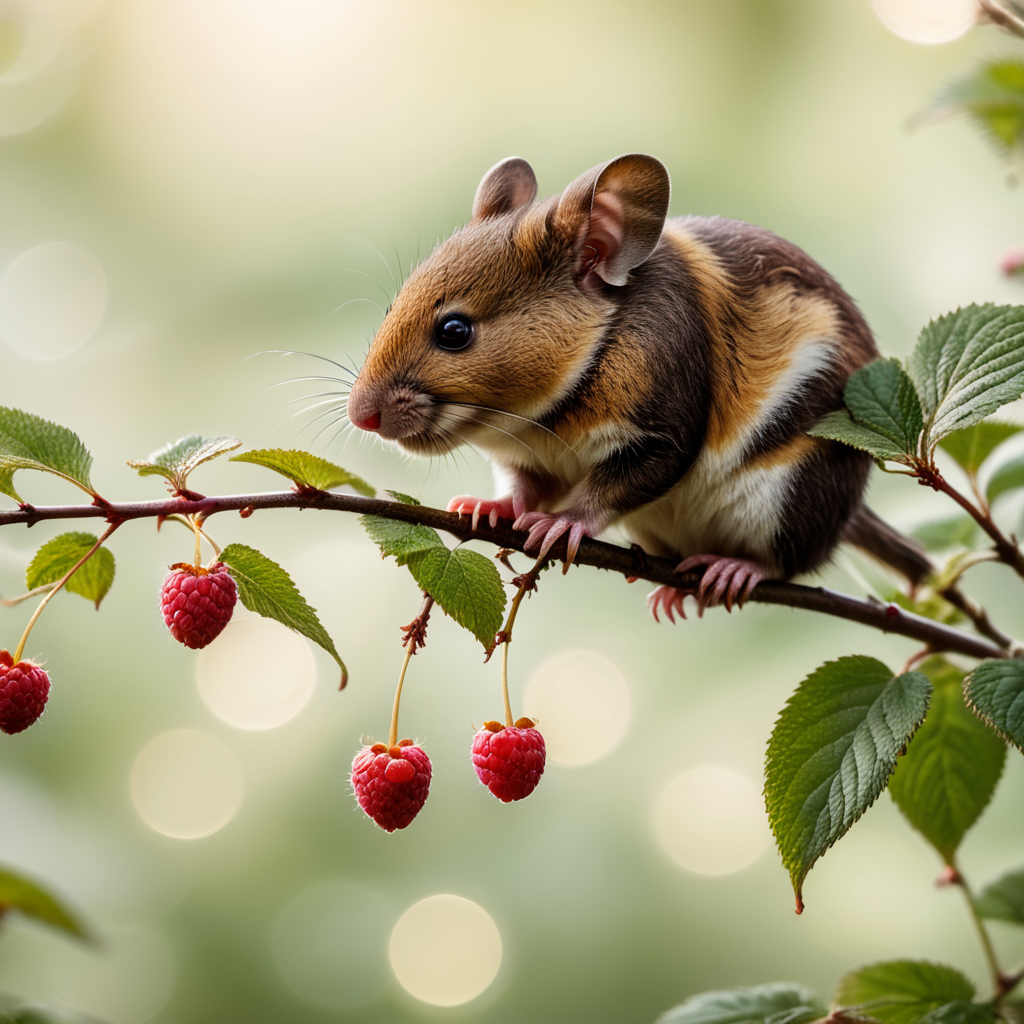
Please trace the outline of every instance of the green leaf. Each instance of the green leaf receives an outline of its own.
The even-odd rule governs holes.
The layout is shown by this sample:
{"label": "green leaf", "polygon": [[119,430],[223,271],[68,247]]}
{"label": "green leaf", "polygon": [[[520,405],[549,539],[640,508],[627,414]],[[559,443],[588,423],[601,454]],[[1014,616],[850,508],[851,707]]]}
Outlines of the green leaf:
{"label": "green leaf", "polygon": [[385,493],[395,500],[403,504],[418,506],[422,504],[419,500],[401,492],[393,490],[385,490]]}
{"label": "green leaf", "polygon": [[16,409],[0,407],[0,492],[24,503],[12,484],[14,473],[22,468],[51,472],[68,480],[95,497],[96,493],[89,476],[93,458],[75,433],[69,429]]}
{"label": "green leaf", "polygon": [[373,541],[380,547],[383,557],[395,556],[399,565],[407,565],[410,559],[424,554],[428,551],[435,548],[447,549],[437,532],[426,526],[405,523],[372,515],[361,515],[359,520]]}
{"label": "green leaf", "polygon": [[927,717],[910,744],[889,783],[889,790],[898,806],[914,828],[921,832],[947,863],[951,864],[962,839],[990,801],[1003,770],[1006,754],[1006,744],[973,714],[964,703],[962,685],[963,672],[940,658],[931,658],[920,668],[933,682],[933,695]]}
{"label": "green leaf", "polygon": [[980,917],[1010,922],[1024,926],[1024,868],[1006,874],[985,887],[975,900],[975,906]]}
{"label": "green leaf", "polygon": [[487,648],[493,646],[495,635],[501,627],[506,595],[497,569],[492,560],[477,552],[461,548],[451,550],[442,546],[433,548],[409,560],[409,568],[420,587],[432,596],[445,612],[470,631]]}
{"label": "green leaf", "polygon": [[1024,752],[1024,661],[1017,659],[992,659],[981,662],[964,680],[964,691],[967,702],[976,713],[1002,736]]}
{"label": "green leaf", "polygon": [[951,1002],[970,1001],[974,995],[974,986],[965,976],[953,968],[925,961],[897,960],[870,965],[850,972],[840,980],[835,998],[836,1004],[842,1009],[848,1008],[864,1012],[886,1024],[916,1024],[926,1015]]}
{"label": "green leaf", "polygon": [[827,415],[816,423],[812,429],[807,432],[811,435],[837,441],[870,453],[879,461],[891,461],[907,464],[911,461],[902,448],[880,433],[854,422],[846,410],[838,410]]}
{"label": "green leaf", "polygon": [[981,465],[997,447],[1010,437],[1021,431],[1020,425],[990,421],[985,421],[961,430],[954,431],[939,442],[939,446],[952,456],[959,465],[970,474],[976,474]]}
{"label": "green leaf", "polygon": [[[98,536],[82,532],[71,532],[60,535],[44,544],[36,553],[26,572],[26,583],[29,590],[59,581],[96,544]],[[115,576],[115,562],[113,554],[106,547],[101,547],[92,556],[69,580],[64,589],[78,594],[95,603],[97,609],[109,590]]]}
{"label": "green leaf", "polygon": [[962,1000],[957,1000],[942,1005],[924,1015],[921,1019],[921,1024],[994,1024],[1001,1019],[989,1006]]}
{"label": "green leaf", "polygon": [[220,560],[227,565],[238,586],[239,598],[246,608],[268,618],[274,619],[316,643],[334,658],[341,670],[341,689],[347,684],[348,672],[331,638],[321,624],[314,608],[308,605],[295,586],[287,572],[279,565],[251,547],[240,544],[230,544],[221,552]]}
{"label": "green leaf", "polygon": [[801,1024],[827,1015],[827,1010],[814,992],[798,984],[780,982],[749,987],[705,992],[691,997],[659,1018],[656,1024],[763,1024],[770,1021],[774,1024],[783,1024],[778,1018],[783,1017],[792,1024]]}
{"label": "green leaf", "polygon": [[1024,388],[1024,306],[998,306],[990,304],[969,306],[934,320],[923,329],[909,361],[909,371],[920,395],[930,447],[953,431],[975,425],[1005,404],[1020,398]]}
{"label": "green leaf", "polygon": [[781,713],[767,748],[765,796],[770,823],[796,892],[798,912],[802,907],[802,884],[814,862],[849,829],[882,792],[899,755],[924,718],[932,686],[926,676],[912,671],[895,678],[885,665],[870,657],[850,656],[823,665],[802,682]]}
{"label": "green leaf", "polygon": [[79,920],[56,897],[34,882],[7,869],[0,868],[0,913],[14,911],[81,939],[90,941],[90,936]]}
{"label": "green leaf", "polygon": [[241,446],[242,441],[231,436],[224,435],[206,439],[193,433],[151,454],[146,460],[128,461],[128,465],[138,471],[141,476],[158,475],[165,477],[179,491],[185,490],[188,476],[193,470],[203,463]]}
{"label": "green leaf", "polygon": [[923,422],[920,400],[912,382],[897,359],[884,360],[880,359],[854,372],[847,383],[844,394],[844,402],[855,422],[885,437],[903,454],[913,457],[917,452],[917,445]]}
{"label": "green leaf", "polygon": [[1024,486],[1024,452],[1005,460],[989,477],[986,489],[986,496],[990,503],[1003,493]]}
{"label": "green leaf", "polygon": [[963,512],[946,518],[921,523],[911,531],[911,535],[928,549],[934,551],[955,547],[971,548],[979,530],[977,520]]}
{"label": "green leaf", "polygon": [[977,125],[991,142],[1006,155],[1010,155],[1014,149],[1024,143],[1024,62],[1009,58],[1000,58],[982,64],[968,75],[953,82],[937,95],[923,117],[964,114]]}
{"label": "green leaf", "polygon": [[229,461],[245,462],[265,466],[287,477],[302,488],[324,491],[347,485],[366,497],[375,497],[376,490],[361,478],[326,460],[310,453],[298,450],[264,449],[247,452],[231,457]]}

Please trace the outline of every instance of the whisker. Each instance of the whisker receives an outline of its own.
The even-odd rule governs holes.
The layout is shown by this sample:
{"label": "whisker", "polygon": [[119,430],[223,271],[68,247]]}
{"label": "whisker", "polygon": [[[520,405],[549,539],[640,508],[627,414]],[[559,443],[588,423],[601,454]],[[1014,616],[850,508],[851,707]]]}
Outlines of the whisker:
{"label": "whisker", "polygon": [[350,304],[360,302],[366,302],[375,305],[384,316],[384,311],[380,305],[374,300],[363,297],[359,297],[348,300],[337,307],[333,311],[335,314]]}
{"label": "whisker", "polygon": [[[358,237],[349,235],[348,238],[362,243],[372,249],[384,264],[395,287],[396,293],[399,287],[390,266],[378,249],[366,240]],[[401,266],[399,260],[399,272],[401,272]]]}
{"label": "whisker", "polygon": [[295,355],[299,355],[328,362],[344,372],[349,372],[348,367],[328,357],[319,354],[296,350],[263,350],[245,357],[244,361],[259,355],[270,354],[278,354],[285,357]]}
{"label": "whisker", "polygon": [[325,381],[345,385],[349,385],[348,381],[337,379],[339,378],[323,375],[310,375],[291,378],[269,385],[260,392],[260,395],[274,388],[297,382],[312,381]]}
{"label": "whisker", "polygon": [[[380,283],[370,275],[356,269],[349,268],[347,272],[357,274],[366,278],[375,284],[381,291],[390,306],[392,299]],[[382,315],[386,315],[386,311],[378,305],[378,307],[381,311]]]}
{"label": "whisker", "polygon": [[347,391],[337,391],[335,392],[326,392],[314,393],[297,398],[283,403],[278,408],[279,410],[285,408],[290,405],[295,403],[313,398],[317,398],[330,396],[337,397],[346,397],[351,393]]}
{"label": "whisker", "polygon": [[299,410],[284,418],[281,422],[282,425],[298,417],[311,412],[322,405],[329,405],[330,407],[325,411],[318,414],[306,423],[302,429],[306,429],[323,416],[328,415],[334,412],[347,411],[345,407],[333,402],[317,403]]}

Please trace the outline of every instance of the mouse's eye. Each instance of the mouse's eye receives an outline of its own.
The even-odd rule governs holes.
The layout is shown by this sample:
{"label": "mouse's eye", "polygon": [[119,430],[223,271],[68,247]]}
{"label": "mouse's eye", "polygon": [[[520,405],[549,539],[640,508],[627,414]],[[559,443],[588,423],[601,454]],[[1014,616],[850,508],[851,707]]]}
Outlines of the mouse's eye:
{"label": "mouse's eye", "polygon": [[445,351],[456,351],[466,348],[471,342],[473,335],[473,324],[469,317],[455,312],[444,316],[436,325],[434,340],[436,345]]}

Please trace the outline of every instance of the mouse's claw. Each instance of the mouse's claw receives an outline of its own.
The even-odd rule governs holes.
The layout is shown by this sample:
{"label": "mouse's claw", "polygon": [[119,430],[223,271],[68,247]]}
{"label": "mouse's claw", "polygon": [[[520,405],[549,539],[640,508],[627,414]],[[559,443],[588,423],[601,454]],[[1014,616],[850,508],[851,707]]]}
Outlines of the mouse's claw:
{"label": "mouse's claw", "polygon": [[660,622],[658,614],[659,608],[663,611],[671,622],[675,624],[675,617],[677,613],[682,620],[687,618],[684,607],[684,601],[687,596],[693,596],[693,591],[666,585],[660,585],[646,597],[648,609],[656,622]]}
{"label": "mouse's claw", "polygon": [[568,514],[554,514],[539,512],[525,512],[514,522],[514,529],[530,531],[524,548],[531,553],[536,549],[538,558],[543,558],[558,539],[568,531],[567,548],[563,569],[563,575],[573,563],[583,538],[593,534],[589,524]]}
{"label": "mouse's claw", "polygon": [[513,500],[511,496],[500,499],[481,499],[473,496],[462,495],[452,498],[445,509],[450,512],[456,512],[461,515],[472,515],[472,530],[476,530],[481,516],[486,515],[488,523],[492,529],[496,527],[499,518],[514,519]]}
{"label": "mouse's claw", "polygon": [[707,566],[701,578],[696,594],[699,616],[706,608],[722,603],[730,613],[734,602],[741,609],[757,584],[768,577],[769,571],[759,563],[751,560],[709,554],[692,556],[682,561],[676,568],[676,572],[684,572],[701,565]]}

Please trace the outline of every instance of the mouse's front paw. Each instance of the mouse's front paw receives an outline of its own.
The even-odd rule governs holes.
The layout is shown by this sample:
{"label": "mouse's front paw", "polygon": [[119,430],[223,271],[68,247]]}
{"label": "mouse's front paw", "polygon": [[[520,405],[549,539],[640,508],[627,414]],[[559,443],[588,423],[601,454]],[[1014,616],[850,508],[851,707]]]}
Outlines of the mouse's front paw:
{"label": "mouse's front paw", "polygon": [[707,608],[723,602],[730,613],[734,603],[741,608],[757,584],[769,576],[770,570],[754,560],[707,554],[692,556],[683,560],[676,568],[676,572],[684,572],[699,566],[706,566],[696,592],[699,616]]}
{"label": "mouse's front paw", "polygon": [[499,518],[512,520],[516,517],[513,508],[513,500],[511,496],[500,499],[481,499],[473,496],[461,495],[450,499],[446,511],[472,516],[472,529],[476,529],[481,516],[486,516],[488,522],[492,529],[496,527]]}
{"label": "mouse's front paw", "polygon": [[595,532],[599,532],[594,526],[567,513],[555,514],[540,512],[526,512],[519,516],[514,523],[514,529],[529,530],[529,536],[525,545],[526,551],[531,553],[536,550],[539,558],[543,558],[558,539],[568,532],[566,556],[563,568],[563,574],[574,561],[583,537],[593,536]]}

